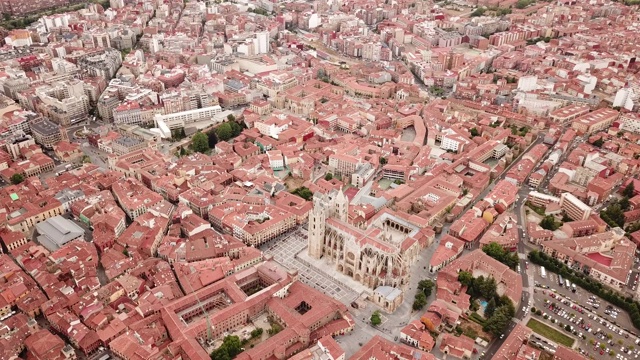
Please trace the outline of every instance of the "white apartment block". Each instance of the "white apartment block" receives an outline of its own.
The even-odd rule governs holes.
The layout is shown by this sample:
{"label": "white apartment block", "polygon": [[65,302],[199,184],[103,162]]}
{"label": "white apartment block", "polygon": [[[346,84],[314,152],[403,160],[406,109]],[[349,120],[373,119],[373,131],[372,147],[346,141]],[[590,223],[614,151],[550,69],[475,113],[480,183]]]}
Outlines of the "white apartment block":
{"label": "white apartment block", "polygon": [[210,120],[214,123],[219,123],[224,121],[224,119],[217,119],[216,116],[222,112],[222,108],[218,105],[214,106],[169,114],[164,115],[158,114],[154,116],[154,120],[156,127],[161,127],[162,124],[172,130],[185,127],[185,125],[199,121]]}

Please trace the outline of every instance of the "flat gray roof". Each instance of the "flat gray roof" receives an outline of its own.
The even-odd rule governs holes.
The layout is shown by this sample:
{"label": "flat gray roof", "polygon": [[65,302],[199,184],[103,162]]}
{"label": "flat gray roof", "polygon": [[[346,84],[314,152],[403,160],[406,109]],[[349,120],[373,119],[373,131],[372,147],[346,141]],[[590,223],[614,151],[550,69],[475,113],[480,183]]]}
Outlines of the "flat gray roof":
{"label": "flat gray roof", "polygon": [[39,235],[37,238],[41,245],[48,249],[50,251],[54,251],[58,249],[68,242],[75,239],[80,238],[84,236],[84,230],[72,221],[68,220],[61,216],[56,216],[35,225]]}

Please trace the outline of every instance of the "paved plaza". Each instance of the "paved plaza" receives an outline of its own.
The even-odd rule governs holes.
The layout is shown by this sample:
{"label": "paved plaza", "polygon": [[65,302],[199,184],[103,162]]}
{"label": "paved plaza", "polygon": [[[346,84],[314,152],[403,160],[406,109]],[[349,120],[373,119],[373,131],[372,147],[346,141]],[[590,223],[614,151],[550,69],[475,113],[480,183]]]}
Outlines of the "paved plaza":
{"label": "paved plaza", "polygon": [[[296,254],[306,254],[307,240],[307,231],[301,226],[293,231],[283,235],[262,246],[261,250],[267,254],[272,255],[277,262],[289,269],[297,269],[302,282],[317,289],[330,296],[347,305],[356,300],[361,294],[353,289],[362,288],[362,285],[356,287],[348,285],[334,278],[329,274],[325,274],[326,269],[321,270],[302,259],[297,257]],[[350,283],[356,283],[352,279]]]}

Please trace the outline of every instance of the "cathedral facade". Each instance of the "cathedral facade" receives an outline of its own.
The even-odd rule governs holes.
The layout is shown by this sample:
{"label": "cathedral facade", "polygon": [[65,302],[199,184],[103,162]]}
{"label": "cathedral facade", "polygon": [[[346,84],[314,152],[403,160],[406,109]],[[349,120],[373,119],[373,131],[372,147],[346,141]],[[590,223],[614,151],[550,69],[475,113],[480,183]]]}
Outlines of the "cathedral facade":
{"label": "cathedral facade", "polygon": [[348,200],[342,191],[334,191],[327,194],[314,194],[314,208],[309,215],[308,235],[309,239],[308,251],[310,256],[317,259],[322,259],[335,270],[348,276],[372,289],[382,286],[401,288],[408,284],[411,266],[415,263],[421,250],[433,241],[434,235],[432,229],[425,229],[397,216],[393,211],[385,209],[376,214],[365,229],[348,224]]}

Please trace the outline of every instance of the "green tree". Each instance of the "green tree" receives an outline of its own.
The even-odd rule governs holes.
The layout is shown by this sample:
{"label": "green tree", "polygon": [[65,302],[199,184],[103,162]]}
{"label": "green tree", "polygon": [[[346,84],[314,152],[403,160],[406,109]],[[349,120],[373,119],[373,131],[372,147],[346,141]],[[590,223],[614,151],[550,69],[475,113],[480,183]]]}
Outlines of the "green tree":
{"label": "green tree", "polygon": [[469,15],[472,17],[476,17],[484,15],[484,14],[486,10],[485,8],[478,8]]}
{"label": "green tree", "polygon": [[627,211],[629,209],[630,205],[629,198],[625,196],[621,199],[620,200],[618,203],[620,207],[623,211]]}
{"label": "green tree", "polygon": [[517,266],[519,261],[516,253],[508,252],[501,246],[495,242],[491,243],[483,246],[482,249],[486,254],[508,266],[513,269]]}
{"label": "green tree", "polygon": [[509,316],[507,310],[503,307],[499,307],[494,313],[487,321],[483,327],[483,330],[492,334],[495,336],[498,336],[504,332],[511,321],[511,316]]}
{"label": "green tree", "polygon": [[591,144],[596,147],[601,148],[604,143],[604,141],[602,137],[599,138],[592,143]]}
{"label": "green tree", "polygon": [[462,284],[468,287],[472,286],[474,280],[473,276],[470,272],[466,271],[460,271],[458,275],[458,281]]}
{"label": "green tree", "polygon": [[600,212],[601,217],[609,226],[614,227],[623,227],[625,222],[625,218],[623,209],[619,203],[614,202],[606,208],[606,210]]}
{"label": "green tree", "polygon": [[484,311],[484,315],[487,319],[491,317],[494,313],[496,309],[496,302],[494,298],[493,298],[489,300]]}
{"label": "green tree", "polygon": [[528,6],[535,1],[531,0],[518,0],[515,6],[518,9],[523,9]]}
{"label": "green tree", "polygon": [[379,160],[380,164],[384,166],[386,163],[387,165],[387,159],[384,157],[380,157]]}
{"label": "green tree", "polygon": [[242,125],[235,121],[231,121],[227,123],[230,125],[232,132],[232,137],[235,137],[241,134],[244,129]]}
{"label": "green tree", "polygon": [[512,318],[515,314],[515,307],[513,303],[509,297],[505,295],[503,295],[498,298],[498,305],[502,308],[503,308],[506,313]]}
{"label": "green tree", "polygon": [[15,185],[19,184],[23,182],[25,178],[23,174],[19,173],[16,173],[12,175],[10,179],[11,183]]}
{"label": "green tree", "polygon": [[546,215],[542,220],[539,225],[544,229],[553,231],[557,230],[559,226],[556,222],[554,217],[551,215]]}
{"label": "green tree", "polygon": [[226,141],[232,138],[233,136],[233,131],[231,126],[229,122],[225,122],[217,127],[216,129],[216,133],[217,137],[220,141]]}
{"label": "green tree", "polygon": [[427,303],[427,298],[424,292],[420,291],[416,293],[413,304],[412,306],[413,310],[421,310]]}
{"label": "green tree", "polygon": [[476,127],[474,127],[470,129],[470,133],[472,137],[480,136],[479,135],[479,133]]}
{"label": "green tree", "polygon": [[634,197],[635,193],[634,181],[630,181],[628,185],[626,186],[622,192],[622,195],[628,198],[630,198]]}
{"label": "green tree", "polygon": [[252,338],[256,338],[262,335],[263,333],[263,329],[261,328],[257,328],[251,331],[251,336]]}
{"label": "green tree", "polygon": [[426,279],[422,280],[418,283],[418,290],[424,293],[425,296],[428,297],[430,296],[435,285],[432,280]]}
{"label": "green tree", "polygon": [[480,293],[481,296],[486,299],[490,299],[495,297],[497,293],[497,284],[494,278],[493,277],[489,277],[489,278],[484,279],[484,281],[480,282],[478,289]]}
{"label": "green tree", "polygon": [[207,132],[209,148],[212,149],[215,147],[218,141],[217,135],[215,130],[209,130],[211,131]]}
{"label": "green tree", "polygon": [[327,181],[329,181],[333,179],[333,175],[331,173],[327,173],[324,178]]}
{"label": "green tree", "polygon": [[233,122],[237,121],[236,120],[235,116],[233,114],[229,114],[227,117],[227,120]]}
{"label": "green tree", "polygon": [[499,260],[505,256],[505,252],[504,248],[497,243],[496,242],[492,242],[489,244],[485,245],[482,247],[482,251],[486,254],[497,260]]}
{"label": "green tree", "polygon": [[223,341],[222,345],[217,349],[210,354],[212,360],[231,360],[235,358],[239,354],[242,352],[242,345],[239,336],[226,336]]}
{"label": "green tree", "polygon": [[313,195],[313,194],[308,188],[304,187],[300,187],[292,191],[291,193],[299,196],[304,199],[308,201],[312,199]]}
{"label": "green tree", "polygon": [[382,322],[381,316],[379,311],[375,310],[377,311],[374,311],[370,318],[370,321],[373,326],[377,326],[381,324]]}
{"label": "green tree", "polygon": [[195,152],[204,153],[208,152],[210,150],[208,136],[205,134],[201,132],[197,132],[192,138],[191,147]]}

